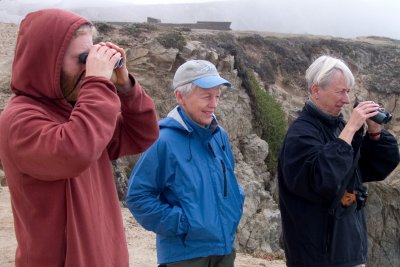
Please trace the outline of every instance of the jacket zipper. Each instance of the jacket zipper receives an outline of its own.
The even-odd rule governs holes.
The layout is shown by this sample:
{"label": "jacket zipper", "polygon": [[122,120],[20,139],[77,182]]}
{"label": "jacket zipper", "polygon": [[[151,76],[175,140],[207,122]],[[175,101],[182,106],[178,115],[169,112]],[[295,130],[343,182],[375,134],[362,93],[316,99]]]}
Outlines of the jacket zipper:
{"label": "jacket zipper", "polygon": [[[225,164],[223,160],[220,160],[221,162],[223,174],[223,196],[226,197],[227,197],[227,183],[226,168]],[[208,143],[208,147],[210,151],[214,157],[215,159],[216,157],[216,156],[214,152],[210,143]]]}
{"label": "jacket zipper", "polygon": [[214,152],[210,143],[208,143],[208,147],[210,151],[214,157],[215,159],[216,157],[216,156]]}
{"label": "jacket zipper", "polygon": [[226,169],[225,162],[224,164],[223,160],[221,160],[221,163],[223,171],[223,196],[226,197],[227,197],[227,184]]}

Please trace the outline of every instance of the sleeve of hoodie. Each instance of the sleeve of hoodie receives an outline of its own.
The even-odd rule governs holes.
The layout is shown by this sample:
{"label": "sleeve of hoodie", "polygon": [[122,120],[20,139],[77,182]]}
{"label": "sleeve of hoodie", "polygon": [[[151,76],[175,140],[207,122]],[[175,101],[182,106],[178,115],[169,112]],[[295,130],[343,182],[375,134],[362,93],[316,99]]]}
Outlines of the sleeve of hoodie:
{"label": "sleeve of hoodie", "polygon": [[112,139],[108,147],[109,154],[111,159],[115,159],[121,156],[140,153],[144,151],[157,139],[159,131],[155,107],[152,99],[148,96],[139,83],[130,74],[130,77],[133,87],[131,91],[127,93],[119,93],[121,104],[121,111],[118,115],[118,119],[116,124],[116,128]]}
{"label": "sleeve of hoodie", "polygon": [[376,141],[370,139],[366,136],[363,141],[360,152],[361,156],[359,162],[360,169],[363,182],[380,181],[384,179],[396,168],[399,163],[399,148],[396,140],[394,136],[387,131],[383,129],[381,133],[381,138]]}
{"label": "sleeve of hoodie", "polygon": [[144,228],[148,230],[164,236],[183,236],[187,233],[189,225],[186,217],[181,207],[177,205],[173,205],[165,202],[159,197],[164,190],[168,190],[168,185],[174,177],[174,172],[173,159],[168,157],[168,144],[159,140],[144,153],[136,164],[130,177],[126,199],[126,203],[129,209],[135,218]]}
{"label": "sleeve of hoodie", "polygon": [[353,148],[348,144],[339,138],[325,143],[322,135],[317,127],[308,122],[302,121],[296,121],[289,130],[286,137],[280,154],[279,165],[280,180],[285,188],[293,194],[313,202],[322,202],[331,203],[339,190],[347,172],[352,168],[354,153]]}
{"label": "sleeve of hoodie", "polygon": [[75,177],[84,171],[103,154],[114,133],[120,110],[120,101],[111,82],[103,78],[95,77],[85,77],[77,101],[72,111],[68,116],[59,114],[70,111],[57,107],[55,103],[39,102],[33,99],[22,96],[15,99],[12,109],[8,111],[8,132],[6,136],[11,153],[10,157],[14,162],[18,162],[19,171],[30,175],[41,180],[50,181]]}

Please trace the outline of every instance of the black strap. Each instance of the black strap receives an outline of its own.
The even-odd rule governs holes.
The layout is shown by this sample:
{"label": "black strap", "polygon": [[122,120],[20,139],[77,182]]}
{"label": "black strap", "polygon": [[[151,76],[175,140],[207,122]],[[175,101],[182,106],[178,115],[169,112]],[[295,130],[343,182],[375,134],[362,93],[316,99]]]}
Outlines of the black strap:
{"label": "black strap", "polygon": [[359,158],[360,158],[360,150],[358,147],[356,154],[354,158],[353,164],[351,168],[347,174],[338,193],[339,194],[336,194],[335,198],[330,207],[329,210],[328,209],[330,215],[335,215],[336,208],[339,204],[349,184],[351,178],[354,177],[354,173],[357,167]]}

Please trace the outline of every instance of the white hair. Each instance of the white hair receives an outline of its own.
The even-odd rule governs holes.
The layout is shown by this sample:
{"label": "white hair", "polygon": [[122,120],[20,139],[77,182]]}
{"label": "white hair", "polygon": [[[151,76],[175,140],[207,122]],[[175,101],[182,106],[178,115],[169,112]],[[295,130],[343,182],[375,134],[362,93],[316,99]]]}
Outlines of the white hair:
{"label": "white hair", "polygon": [[310,91],[313,84],[319,85],[322,88],[330,84],[331,78],[334,73],[338,71],[342,72],[345,78],[348,88],[352,88],[355,84],[355,80],[353,75],[351,71],[348,67],[342,60],[328,56],[324,55],[315,60],[309,67],[306,72],[305,78],[306,78],[308,88]]}
{"label": "white hair", "polygon": [[193,90],[194,89],[198,86],[193,83],[188,83],[177,87],[174,91],[175,94],[177,92],[175,91],[180,91],[183,96],[188,96]]}

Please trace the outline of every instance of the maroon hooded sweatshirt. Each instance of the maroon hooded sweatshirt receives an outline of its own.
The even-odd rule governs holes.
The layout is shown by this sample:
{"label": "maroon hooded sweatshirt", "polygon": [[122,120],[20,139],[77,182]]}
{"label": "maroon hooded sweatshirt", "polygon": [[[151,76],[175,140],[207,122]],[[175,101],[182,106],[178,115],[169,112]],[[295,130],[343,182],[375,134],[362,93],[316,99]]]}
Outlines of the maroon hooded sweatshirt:
{"label": "maroon hooded sweatshirt", "polygon": [[142,152],[152,144],[158,136],[158,125],[153,101],[144,91],[138,82],[131,78],[134,85],[130,93],[117,93],[114,85],[108,79],[97,77],[85,77],[77,101],[73,106],[63,98],[60,85],[60,75],[64,55],[74,31],[88,20],[65,10],[43,10],[28,14],[21,24],[17,41],[12,71],[11,89],[15,95],[0,116],[0,156],[10,190],[17,242],[16,266],[43,267],[69,266],[128,267],[128,252],[123,223],[110,160],[116,159],[120,156]]}

